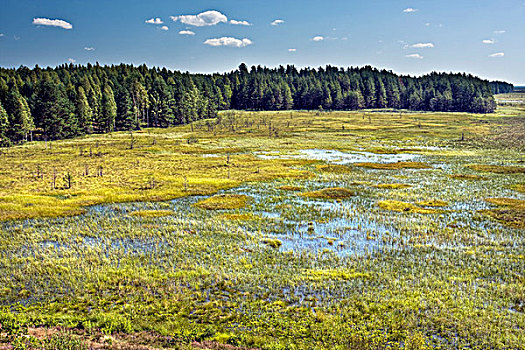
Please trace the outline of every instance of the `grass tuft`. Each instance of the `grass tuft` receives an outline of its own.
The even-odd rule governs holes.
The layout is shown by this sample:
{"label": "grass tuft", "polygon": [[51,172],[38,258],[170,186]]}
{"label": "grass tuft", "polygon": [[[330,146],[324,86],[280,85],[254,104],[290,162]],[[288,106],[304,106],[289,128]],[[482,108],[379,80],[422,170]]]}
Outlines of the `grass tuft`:
{"label": "grass tuft", "polygon": [[343,199],[355,196],[355,192],[351,190],[344,188],[337,187],[335,188],[327,188],[316,191],[306,192],[300,193],[297,195],[309,198],[328,199]]}
{"label": "grass tuft", "polygon": [[410,203],[400,201],[392,200],[385,200],[377,202],[377,205],[382,209],[391,211],[411,213],[430,214],[437,213],[437,211],[433,209],[428,209],[422,208]]}
{"label": "grass tuft", "polygon": [[484,164],[470,164],[472,165],[467,165],[468,168],[481,172],[493,173],[500,174],[514,174],[525,173],[525,167],[511,166],[488,165]]}
{"label": "grass tuft", "polygon": [[416,204],[420,206],[433,207],[443,207],[448,206],[448,202],[440,200],[428,200],[424,201],[420,201],[416,203]]}
{"label": "grass tuft", "polygon": [[341,174],[347,174],[352,172],[352,169],[349,167],[344,165],[334,164],[326,164],[322,165],[317,165],[316,167],[318,171],[326,173]]}
{"label": "grass tuft", "polygon": [[381,189],[397,189],[408,188],[412,186],[407,184],[402,184],[396,183],[398,184],[382,184],[374,185],[374,187]]}

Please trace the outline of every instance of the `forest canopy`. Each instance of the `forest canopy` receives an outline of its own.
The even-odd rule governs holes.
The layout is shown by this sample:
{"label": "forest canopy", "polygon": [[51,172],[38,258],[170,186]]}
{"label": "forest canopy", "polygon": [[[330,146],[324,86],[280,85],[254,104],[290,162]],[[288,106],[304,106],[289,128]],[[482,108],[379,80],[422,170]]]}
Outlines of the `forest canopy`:
{"label": "forest canopy", "polygon": [[121,64],[116,66],[102,66],[98,64],[85,66],[69,64],[43,69],[37,66],[32,69],[23,66],[17,69],[0,68],[0,145],[8,145],[32,139],[60,139],[93,133],[105,133],[117,130],[131,130],[146,127],[167,127],[206,118],[214,118],[219,110],[237,109],[248,110],[314,110],[351,110],[384,108],[426,111],[489,113],[494,111],[496,106],[493,94],[512,91],[513,85],[503,82],[491,82],[466,74],[432,73],[419,77],[397,75],[390,71],[376,69],[369,66],[358,68],[351,67],[346,69],[331,66],[299,69],[291,65],[272,69],[260,66],[248,68],[243,62],[236,71],[220,74],[193,74],[159,68]]}

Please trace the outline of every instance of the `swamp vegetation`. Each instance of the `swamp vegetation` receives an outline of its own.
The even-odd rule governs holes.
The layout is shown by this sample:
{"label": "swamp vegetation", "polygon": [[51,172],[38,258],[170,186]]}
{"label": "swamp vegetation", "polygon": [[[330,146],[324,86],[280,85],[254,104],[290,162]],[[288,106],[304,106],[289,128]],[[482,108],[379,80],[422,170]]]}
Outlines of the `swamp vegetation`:
{"label": "swamp vegetation", "polygon": [[220,112],[220,117],[171,128],[112,133],[51,142],[32,142],[0,151],[0,308],[1,340],[5,348],[72,349],[248,348],[271,349],[522,349],[525,342],[525,196],[524,147],[516,141],[516,126],[525,122],[523,105],[504,105],[494,114],[368,111],[350,112]]}

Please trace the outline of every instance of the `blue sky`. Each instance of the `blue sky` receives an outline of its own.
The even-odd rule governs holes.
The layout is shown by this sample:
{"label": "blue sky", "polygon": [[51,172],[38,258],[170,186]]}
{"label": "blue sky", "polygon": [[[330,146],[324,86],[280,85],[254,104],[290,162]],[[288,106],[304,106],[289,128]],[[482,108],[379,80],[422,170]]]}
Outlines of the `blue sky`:
{"label": "blue sky", "polygon": [[110,64],[129,63],[164,67],[184,71],[209,73],[233,70],[240,64],[274,66],[290,64],[314,67],[330,64],[344,67],[370,65],[400,73],[417,75],[434,71],[464,71],[489,79],[500,79],[525,86],[525,0],[427,0],[311,1],[267,0],[221,1],[199,0],[189,1],[85,0],[0,0],[0,67],[30,66],[54,66],[65,62]]}

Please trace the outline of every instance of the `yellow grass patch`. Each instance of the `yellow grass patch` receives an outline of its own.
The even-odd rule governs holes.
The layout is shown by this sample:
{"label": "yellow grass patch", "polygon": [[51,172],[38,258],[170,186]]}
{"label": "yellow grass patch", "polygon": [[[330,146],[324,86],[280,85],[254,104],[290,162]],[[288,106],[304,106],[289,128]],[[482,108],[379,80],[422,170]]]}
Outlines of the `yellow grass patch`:
{"label": "yellow grass patch", "polygon": [[377,184],[379,185],[375,185],[374,187],[382,189],[398,189],[407,188],[411,187],[411,185],[405,184]]}
{"label": "yellow grass patch", "polygon": [[470,165],[467,165],[468,168],[481,172],[487,172],[499,174],[510,174],[525,173],[525,167],[511,166],[486,165],[480,164],[474,164]]}
{"label": "yellow grass patch", "polygon": [[351,190],[345,188],[341,188],[337,187],[338,188],[327,188],[316,191],[306,192],[300,193],[297,195],[310,198],[329,199],[343,199],[351,197],[355,195],[355,192]]}
{"label": "yellow grass patch", "polygon": [[508,226],[518,228],[525,228],[525,200],[522,200],[510,198],[487,198],[486,201],[492,204],[502,207],[502,208],[493,209],[487,210],[481,210],[482,213],[491,217],[501,223]]}
{"label": "yellow grass patch", "polygon": [[485,180],[486,178],[481,176],[468,174],[454,174],[449,176],[450,178],[460,180]]}
{"label": "yellow grass patch", "polygon": [[317,170],[322,171],[320,172],[339,174],[344,174],[352,172],[352,169],[349,167],[344,165],[334,164],[326,164],[324,165],[318,165],[316,166]]}
{"label": "yellow grass patch", "polygon": [[420,201],[416,203],[416,204],[420,206],[435,207],[443,207],[448,206],[448,202],[440,200],[428,200],[424,201]]}

